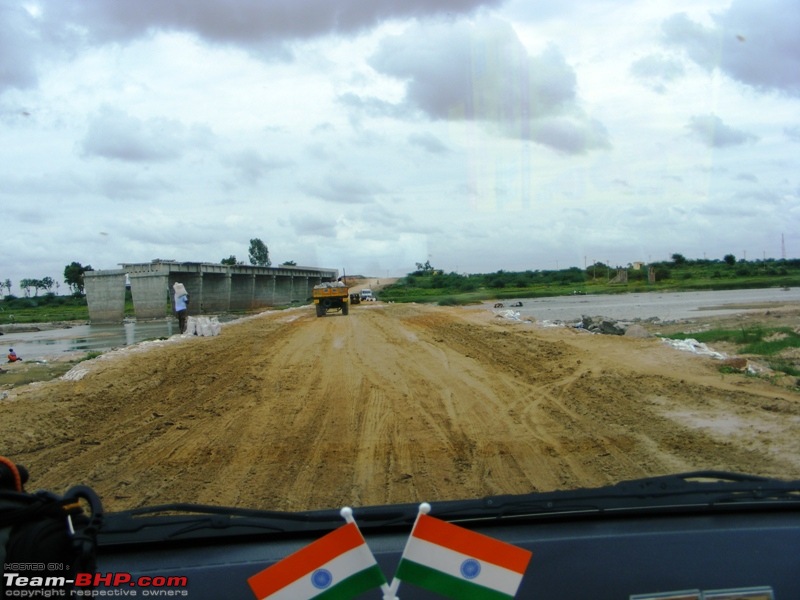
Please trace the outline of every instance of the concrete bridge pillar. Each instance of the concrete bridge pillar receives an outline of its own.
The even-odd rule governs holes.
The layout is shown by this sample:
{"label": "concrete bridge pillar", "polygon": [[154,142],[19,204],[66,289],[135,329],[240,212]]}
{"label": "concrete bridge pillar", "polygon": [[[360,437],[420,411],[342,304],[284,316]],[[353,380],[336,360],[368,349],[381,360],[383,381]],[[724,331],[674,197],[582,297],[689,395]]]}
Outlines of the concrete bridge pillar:
{"label": "concrete bridge pillar", "polygon": [[289,275],[287,276],[276,276],[275,281],[275,285],[273,299],[274,304],[282,305],[290,304],[292,299],[292,283],[293,277]]}
{"label": "concrete bridge pillar", "polygon": [[275,285],[276,275],[259,275],[255,275],[253,297],[253,301],[254,305],[259,307],[264,306],[270,306],[274,304],[275,290]]}
{"label": "concrete bridge pillar", "polygon": [[154,273],[131,273],[129,276],[136,318],[149,319],[163,318],[173,310],[171,304],[172,300],[169,287],[168,272]]}
{"label": "concrete bridge pillar", "polygon": [[230,308],[234,310],[239,309],[249,309],[255,307],[255,295],[256,275],[251,273],[249,274],[232,274],[230,280]]}
{"label": "concrete bridge pillar", "polygon": [[125,272],[121,270],[106,270],[104,271],[88,271],[84,273],[84,286],[87,299],[90,321],[94,323],[113,322],[122,322],[124,318],[125,302]]}
{"label": "concrete bridge pillar", "polygon": [[315,286],[323,282],[323,278],[319,276],[304,276],[302,277],[295,277],[294,283],[296,300],[302,303],[311,302],[313,290]]}
{"label": "concrete bridge pillar", "polygon": [[201,309],[203,313],[214,312],[222,312],[230,310],[231,290],[231,275],[228,273],[213,273],[205,272],[202,277],[202,305]]}

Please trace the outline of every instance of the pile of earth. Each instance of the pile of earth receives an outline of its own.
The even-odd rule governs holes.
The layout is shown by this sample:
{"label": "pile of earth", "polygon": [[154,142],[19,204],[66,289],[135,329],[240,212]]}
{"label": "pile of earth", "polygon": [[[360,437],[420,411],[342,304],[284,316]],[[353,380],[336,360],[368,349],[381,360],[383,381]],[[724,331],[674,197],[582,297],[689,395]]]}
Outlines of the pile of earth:
{"label": "pile of earth", "polygon": [[[225,325],[218,337],[174,337],[121,349],[75,365],[64,378],[13,388],[0,401],[3,433],[1,453],[27,466],[32,475],[29,488],[61,491],[80,482],[96,488],[109,511],[175,501],[288,510],[428,501],[603,485],[626,479],[705,469],[727,470],[784,478],[800,478],[800,394],[767,378],[722,372],[716,359],[675,350],[656,336],[588,335],[585,330],[500,319],[487,308],[368,303],[353,307],[349,316],[316,317],[312,306],[269,312]],[[798,325],[796,308],[773,318]]]}

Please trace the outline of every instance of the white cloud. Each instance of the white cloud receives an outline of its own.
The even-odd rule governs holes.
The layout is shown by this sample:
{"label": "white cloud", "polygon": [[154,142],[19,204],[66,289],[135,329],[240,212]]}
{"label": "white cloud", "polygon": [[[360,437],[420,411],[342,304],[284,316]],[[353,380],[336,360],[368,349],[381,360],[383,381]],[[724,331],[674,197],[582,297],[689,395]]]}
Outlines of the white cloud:
{"label": "white cloud", "polygon": [[20,5],[9,4],[0,7],[0,93],[11,88],[25,89],[35,86],[37,82],[36,67],[36,53],[30,51],[37,43],[33,19],[29,12]]}
{"label": "white cloud", "polygon": [[800,29],[800,11],[795,0],[734,0],[728,9],[714,15],[712,26],[706,26],[696,22],[684,14],[677,14],[664,22],[664,33],[669,43],[684,50],[691,59],[706,69],[718,69],[742,83],[764,90],[781,92],[795,97],[800,96],[800,37],[797,33]]}
{"label": "white cloud", "polygon": [[97,113],[90,116],[86,135],[81,144],[84,157],[97,157],[130,162],[156,162],[177,159],[189,148],[190,137],[184,127],[179,122],[169,119],[153,119],[145,121],[130,116],[119,110],[109,107],[104,107]]}
{"label": "white cloud", "polygon": [[651,54],[633,62],[630,69],[632,74],[657,92],[663,93],[670,82],[685,76],[685,70],[681,62],[673,58],[665,56],[661,54]]}
{"label": "white cloud", "polygon": [[309,195],[338,204],[360,204],[372,202],[379,195],[385,192],[382,186],[374,181],[353,177],[343,173],[332,173],[320,181],[301,184],[301,188]]}
{"label": "white cloud", "polygon": [[778,255],[774,240],[784,233],[789,254],[800,252],[798,127],[798,32],[796,0],[678,0],[668,3],[628,0],[546,2],[537,0],[193,0],[189,2],[93,0],[4,0],[0,12],[0,197],[4,210],[4,245],[15,250],[0,256],[0,279],[59,275],[72,260],[102,268],[157,258],[198,261],[247,256],[248,240],[258,236],[268,244],[273,259],[398,276],[429,258],[436,267],[469,272],[582,266],[585,257],[619,263],[668,257],[672,254],[719,256],[751,246],[753,255]]}
{"label": "white cloud", "polygon": [[139,0],[135,2],[119,2],[115,0],[86,0],[74,3],[50,0],[45,3],[44,16],[55,31],[75,29],[91,43],[104,44],[130,40],[160,31],[192,32],[210,43],[235,45],[286,57],[290,53],[286,43],[297,39],[314,38],[330,34],[347,35],[359,33],[392,19],[422,19],[432,17],[468,14],[483,6],[497,6],[501,0],[354,0],[347,2],[335,2],[327,0],[238,0],[232,4],[230,0],[200,0],[189,2],[164,2],[160,0]]}
{"label": "white cloud", "polygon": [[800,142],[800,125],[790,126],[784,127],[783,131],[785,132],[786,137],[795,142]]}
{"label": "white cloud", "polygon": [[750,133],[728,126],[717,115],[700,115],[691,117],[687,126],[695,138],[710,147],[723,147],[739,145],[756,141],[757,137]]}
{"label": "white cloud", "polygon": [[258,151],[251,149],[246,149],[230,155],[222,159],[223,164],[233,170],[236,174],[235,179],[243,182],[248,185],[255,185],[272,172],[278,170],[286,168],[292,165],[292,161],[282,158],[265,158]]}
{"label": "white cloud", "polygon": [[[492,20],[473,23],[462,22],[456,25],[424,25],[410,28],[402,34],[386,38],[369,63],[380,72],[407,82],[405,105],[409,111],[418,110],[434,120],[475,121],[494,126],[506,136],[533,141],[565,153],[582,153],[590,149],[608,147],[607,134],[601,123],[586,117],[577,102],[575,74],[556,47],[550,47],[537,56],[531,56],[508,23]],[[383,107],[384,115],[392,112]]]}
{"label": "white cloud", "polygon": [[419,133],[415,133],[410,135],[409,136],[409,143],[422,148],[431,154],[446,154],[448,151],[447,146],[437,137],[431,134]]}

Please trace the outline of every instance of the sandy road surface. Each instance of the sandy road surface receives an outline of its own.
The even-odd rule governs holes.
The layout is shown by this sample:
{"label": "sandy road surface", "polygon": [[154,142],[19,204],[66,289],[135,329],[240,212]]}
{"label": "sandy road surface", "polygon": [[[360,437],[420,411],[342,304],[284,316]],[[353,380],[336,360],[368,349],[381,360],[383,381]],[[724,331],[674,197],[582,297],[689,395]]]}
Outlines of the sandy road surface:
{"label": "sandy road surface", "polygon": [[379,304],[354,306],[349,317],[333,315],[318,319],[310,307],[264,315],[224,327],[220,337],[175,339],[101,357],[73,369],[84,377],[25,386],[1,401],[3,453],[26,465],[34,476],[28,488],[61,491],[78,482],[94,486],[110,510],[174,501],[195,502],[290,510],[444,499],[599,485],[642,476],[714,468],[782,477],[800,477],[800,396],[757,379],[720,374],[712,360],[673,350],[658,340],[601,336],[503,321],[486,310]]}

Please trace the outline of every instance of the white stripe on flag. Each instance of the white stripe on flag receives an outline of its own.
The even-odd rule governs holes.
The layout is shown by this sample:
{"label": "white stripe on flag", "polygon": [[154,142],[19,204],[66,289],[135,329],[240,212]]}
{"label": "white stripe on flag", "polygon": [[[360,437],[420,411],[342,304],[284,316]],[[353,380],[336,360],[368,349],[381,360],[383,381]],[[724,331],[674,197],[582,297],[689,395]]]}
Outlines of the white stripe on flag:
{"label": "white stripe on flag", "polygon": [[[269,600],[296,600],[300,598],[311,598],[328,590],[341,583],[344,579],[371,567],[375,564],[374,558],[366,545],[362,544],[340,555],[328,562],[308,572],[307,574],[269,596]],[[320,569],[326,569],[333,577],[330,585],[321,589],[312,584],[312,575]]]}
{"label": "white stripe on flag", "polygon": [[412,535],[408,542],[404,552],[403,558],[469,582],[499,591],[513,597],[521,583],[522,575],[516,572],[480,559],[480,572],[475,578],[466,578],[461,571],[461,567],[467,559],[477,560],[472,556],[455,551],[443,546],[417,538]]}

